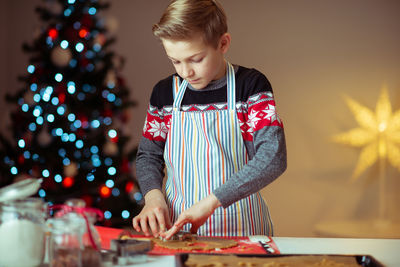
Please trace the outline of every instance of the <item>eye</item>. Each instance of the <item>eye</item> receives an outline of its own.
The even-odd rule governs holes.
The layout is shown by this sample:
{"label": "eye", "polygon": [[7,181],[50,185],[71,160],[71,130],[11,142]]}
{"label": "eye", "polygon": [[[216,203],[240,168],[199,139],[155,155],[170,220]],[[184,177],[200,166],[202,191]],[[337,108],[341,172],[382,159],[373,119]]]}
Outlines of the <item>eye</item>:
{"label": "eye", "polygon": [[174,60],[171,59],[172,64],[175,65],[179,64],[181,62]]}
{"label": "eye", "polygon": [[193,59],[192,62],[197,63],[198,63],[202,62],[203,58],[198,58],[200,59]]}

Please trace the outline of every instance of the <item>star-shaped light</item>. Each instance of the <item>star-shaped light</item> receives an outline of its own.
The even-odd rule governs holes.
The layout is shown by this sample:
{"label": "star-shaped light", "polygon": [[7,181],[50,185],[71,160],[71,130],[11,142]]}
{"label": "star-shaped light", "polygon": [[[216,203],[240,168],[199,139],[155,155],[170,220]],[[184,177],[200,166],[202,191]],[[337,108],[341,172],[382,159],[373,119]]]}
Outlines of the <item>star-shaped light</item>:
{"label": "star-shaped light", "polygon": [[343,144],[349,145],[355,147],[362,147],[358,162],[352,176],[353,179],[358,178],[360,174],[375,163],[379,159],[387,159],[392,166],[400,170],[400,109],[393,113],[389,98],[388,93],[386,88],[382,88],[380,96],[376,105],[375,114],[373,111],[357,102],[349,97],[345,97],[346,102],[359,125],[359,127],[344,133],[339,134],[333,137],[333,141]]}

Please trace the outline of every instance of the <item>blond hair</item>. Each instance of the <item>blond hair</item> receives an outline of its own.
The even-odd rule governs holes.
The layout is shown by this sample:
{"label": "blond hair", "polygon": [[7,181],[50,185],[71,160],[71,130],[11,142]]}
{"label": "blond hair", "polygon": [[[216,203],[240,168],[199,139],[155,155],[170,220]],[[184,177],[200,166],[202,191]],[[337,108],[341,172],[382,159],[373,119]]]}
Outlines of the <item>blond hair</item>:
{"label": "blond hair", "polygon": [[154,24],[152,29],[155,36],[162,39],[171,39],[184,40],[190,38],[195,34],[198,33],[202,34],[205,43],[217,47],[220,37],[227,32],[227,22],[226,15],[221,5],[216,0],[173,0],[166,9],[157,24]]}

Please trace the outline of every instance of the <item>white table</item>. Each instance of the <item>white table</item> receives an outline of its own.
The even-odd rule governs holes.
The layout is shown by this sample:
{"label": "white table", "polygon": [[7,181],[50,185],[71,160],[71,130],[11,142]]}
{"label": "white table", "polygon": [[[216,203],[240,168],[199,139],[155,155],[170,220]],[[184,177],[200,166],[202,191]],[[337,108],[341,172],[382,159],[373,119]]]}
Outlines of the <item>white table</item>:
{"label": "white table", "polygon": [[[273,237],[273,239],[282,254],[313,254],[315,255],[322,254],[358,255],[368,255],[373,257],[378,261],[388,267],[400,267],[400,239],[373,239],[351,238],[308,238],[286,237]],[[173,256],[151,256],[146,263],[131,265],[133,267],[149,267],[154,266],[173,267],[180,266],[175,257]],[[108,265],[111,267],[122,267],[117,265]]]}
{"label": "white table", "polygon": [[282,254],[329,254],[358,255],[368,255],[373,256],[376,260],[389,267],[396,267],[400,266],[400,239],[367,239],[345,238],[305,238],[283,237],[273,237],[273,239]]}
{"label": "white table", "polygon": [[[378,261],[388,267],[396,267],[400,266],[400,239],[372,239],[350,238],[306,238],[284,237],[272,237],[282,254],[330,254],[353,255],[369,255],[373,257]],[[179,266],[175,260],[174,256],[163,256],[159,257],[154,257],[146,263],[139,265],[134,265],[134,267],[138,266],[142,267],[159,266],[167,267],[170,266]]]}

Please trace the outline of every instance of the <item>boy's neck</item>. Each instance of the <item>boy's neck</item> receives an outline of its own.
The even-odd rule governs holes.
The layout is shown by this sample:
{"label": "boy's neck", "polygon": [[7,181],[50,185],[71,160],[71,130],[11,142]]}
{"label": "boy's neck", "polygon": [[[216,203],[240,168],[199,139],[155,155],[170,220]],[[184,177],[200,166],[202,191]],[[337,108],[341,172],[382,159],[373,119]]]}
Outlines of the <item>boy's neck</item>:
{"label": "boy's neck", "polygon": [[[190,85],[190,82],[188,85],[188,89],[195,91],[210,91],[219,89],[225,86],[226,86],[226,72],[224,76],[223,76],[219,79],[211,81],[206,87],[200,90],[196,89]],[[233,65],[234,71],[236,74],[240,66],[236,65]],[[225,73],[226,71],[226,66],[225,68]]]}

